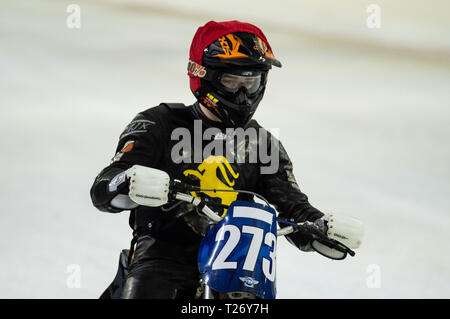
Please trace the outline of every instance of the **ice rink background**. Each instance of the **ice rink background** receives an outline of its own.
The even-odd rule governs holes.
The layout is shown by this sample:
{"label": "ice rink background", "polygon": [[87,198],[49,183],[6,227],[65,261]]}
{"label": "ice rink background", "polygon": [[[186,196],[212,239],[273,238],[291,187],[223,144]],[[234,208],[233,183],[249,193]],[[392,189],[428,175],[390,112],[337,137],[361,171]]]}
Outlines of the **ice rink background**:
{"label": "ice rink background", "polygon": [[[13,1],[0,2],[0,162],[2,181],[0,185],[0,298],[97,298],[115,275],[120,248],[128,248],[131,232],[127,225],[128,213],[108,214],[97,211],[90,202],[89,190],[94,178],[114,154],[118,136],[137,112],[165,101],[190,103],[195,100],[189,90],[186,66],[190,42],[198,26],[211,19],[228,20],[235,18],[256,24],[263,29],[284,68],[272,70],[265,97],[255,117],[265,128],[279,128],[281,139],[291,157],[298,182],[313,204],[323,211],[357,216],[366,223],[366,237],[356,257],[339,262],[328,260],[316,254],[299,252],[282,238],[278,245],[278,298],[450,298],[449,244],[450,136],[450,7],[448,1],[361,1],[299,1],[255,2],[229,1],[211,6],[211,1]],[[381,6],[381,29],[366,28],[367,5],[376,2]],[[81,29],[68,29],[66,8],[71,2],[81,6]],[[68,288],[71,264],[79,265],[81,272],[81,288]],[[380,288],[369,288],[375,275],[380,279]]]}

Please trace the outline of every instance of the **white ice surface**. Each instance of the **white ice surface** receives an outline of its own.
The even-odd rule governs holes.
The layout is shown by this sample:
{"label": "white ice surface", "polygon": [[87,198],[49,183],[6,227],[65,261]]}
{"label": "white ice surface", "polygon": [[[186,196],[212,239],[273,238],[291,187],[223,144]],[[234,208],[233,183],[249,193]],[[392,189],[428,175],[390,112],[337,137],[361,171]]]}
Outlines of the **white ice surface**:
{"label": "white ice surface", "polygon": [[[0,163],[2,182],[0,186],[0,298],[97,298],[115,274],[120,249],[127,248],[131,236],[127,213],[109,214],[98,212],[90,203],[89,190],[95,176],[113,156],[119,134],[136,113],[162,101],[192,103],[194,99],[188,88],[186,64],[190,42],[197,27],[205,22],[194,15],[179,15],[163,10],[138,11],[131,6],[106,5],[104,1],[78,1],[82,9],[82,29],[70,30],[65,27],[67,1],[1,1],[0,6]],[[369,50],[362,46],[344,46],[274,27],[267,7],[251,22],[270,21],[264,30],[284,68],[272,70],[266,95],[255,116],[266,128],[280,128],[280,137],[293,162],[297,180],[313,205],[324,211],[357,216],[366,223],[366,237],[356,257],[336,262],[311,253],[300,253],[282,238],[278,247],[278,298],[449,298],[450,154],[450,67],[448,62],[408,55],[401,50]],[[426,23],[418,18],[417,34],[430,41],[430,47],[448,48],[448,22],[436,1],[436,20]],[[79,265],[81,270],[81,288],[67,288],[69,264]],[[381,288],[368,288],[369,267],[377,264],[381,272]],[[306,7],[320,20],[322,7],[309,3]],[[409,43],[410,35],[402,37],[401,27],[391,33]],[[342,29],[352,27],[344,24],[345,17],[335,12]],[[230,8],[216,8],[226,17],[232,18]],[[296,2],[286,1],[281,3],[303,9]],[[296,23],[291,13],[283,22]],[[433,16],[429,7],[423,15]],[[238,17],[245,20],[245,13],[239,12]],[[382,31],[389,33],[389,23]],[[443,37],[430,37],[443,32]]]}

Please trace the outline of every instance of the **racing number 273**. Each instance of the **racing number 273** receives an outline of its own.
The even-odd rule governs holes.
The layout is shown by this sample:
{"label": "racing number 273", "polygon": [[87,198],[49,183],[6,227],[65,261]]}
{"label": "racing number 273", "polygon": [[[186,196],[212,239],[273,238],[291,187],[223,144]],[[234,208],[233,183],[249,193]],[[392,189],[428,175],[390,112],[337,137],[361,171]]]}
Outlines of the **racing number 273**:
{"label": "racing number 273", "polygon": [[[276,237],[272,232],[267,232],[264,237],[264,230],[257,227],[244,225],[242,228],[242,233],[251,234],[252,238],[248,250],[243,267],[243,270],[254,271],[255,266],[263,243],[272,249],[269,254],[270,259],[263,257],[262,260],[262,270],[267,279],[273,282],[275,280]],[[230,233],[228,239],[212,264],[212,270],[225,269],[237,269],[237,261],[226,261],[229,256],[239,243],[242,234],[240,230],[237,226],[230,224],[225,225],[217,232],[215,240],[217,242],[224,240],[226,232]]]}

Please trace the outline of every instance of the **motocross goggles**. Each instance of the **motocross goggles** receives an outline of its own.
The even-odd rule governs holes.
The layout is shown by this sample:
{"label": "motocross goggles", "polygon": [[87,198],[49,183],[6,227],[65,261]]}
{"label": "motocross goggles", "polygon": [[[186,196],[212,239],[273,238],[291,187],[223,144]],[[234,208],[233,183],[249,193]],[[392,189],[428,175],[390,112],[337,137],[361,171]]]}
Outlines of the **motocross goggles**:
{"label": "motocross goggles", "polygon": [[221,73],[218,77],[215,84],[221,89],[229,93],[236,94],[239,90],[243,89],[250,95],[251,95],[257,92],[261,85],[261,73],[257,72],[249,71],[245,71],[240,74],[226,73]]}

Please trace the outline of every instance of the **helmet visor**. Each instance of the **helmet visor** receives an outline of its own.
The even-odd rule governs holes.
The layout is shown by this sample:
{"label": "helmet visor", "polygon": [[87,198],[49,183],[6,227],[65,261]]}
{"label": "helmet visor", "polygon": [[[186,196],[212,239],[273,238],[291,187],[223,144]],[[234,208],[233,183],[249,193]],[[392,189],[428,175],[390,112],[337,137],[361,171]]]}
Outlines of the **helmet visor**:
{"label": "helmet visor", "polygon": [[229,73],[224,73],[220,75],[219,80],[220,86],[226,91],[232,93],[237,93],[241,88],[245,88],[246,91],[250,94],[256,93],[261,85],[261,74],[253,75],[249,76],[245,75],[237,75]]}

